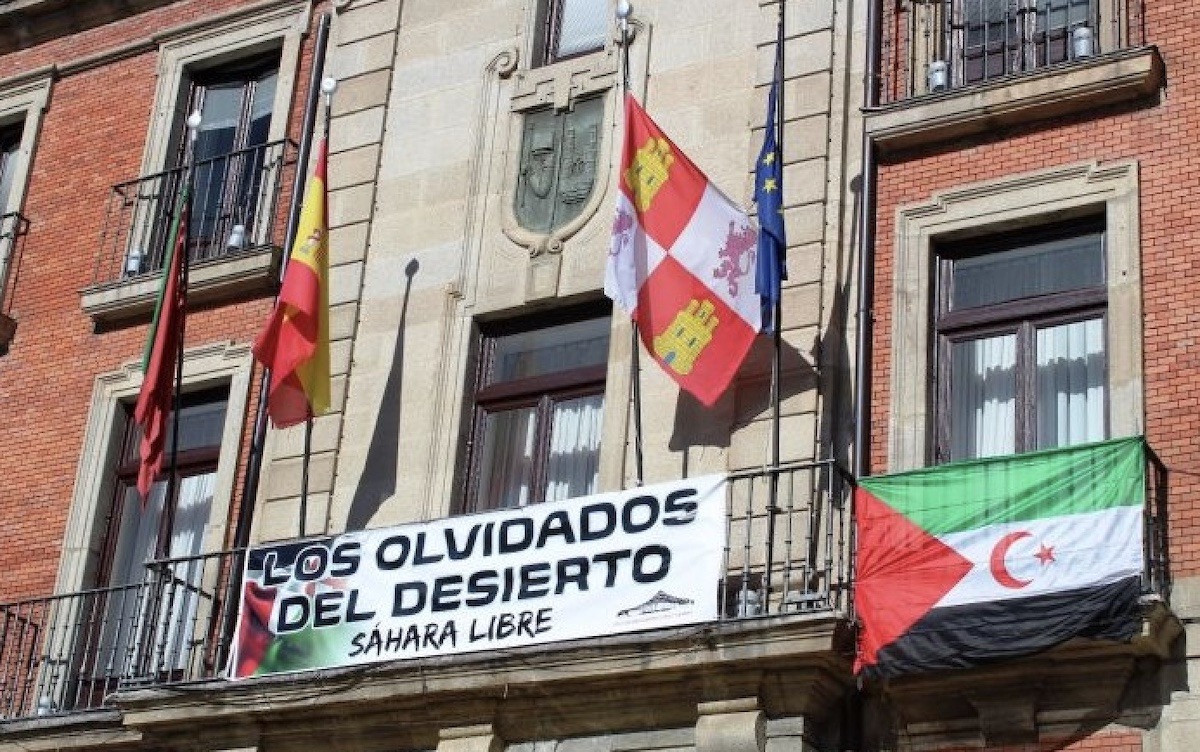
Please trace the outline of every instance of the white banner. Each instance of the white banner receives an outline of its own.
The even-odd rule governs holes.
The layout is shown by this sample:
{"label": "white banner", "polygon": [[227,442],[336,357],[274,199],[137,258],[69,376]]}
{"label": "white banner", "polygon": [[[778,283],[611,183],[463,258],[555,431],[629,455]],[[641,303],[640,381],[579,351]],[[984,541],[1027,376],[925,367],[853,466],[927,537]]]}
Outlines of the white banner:
{"label": "white banner", "polygon": [[322,538],[255,547],[248,553],[231,676],[238,677],[504,648],[698,623],[719,617],[718,594],[725,537],[725,475],[715,475],[570,500]]}

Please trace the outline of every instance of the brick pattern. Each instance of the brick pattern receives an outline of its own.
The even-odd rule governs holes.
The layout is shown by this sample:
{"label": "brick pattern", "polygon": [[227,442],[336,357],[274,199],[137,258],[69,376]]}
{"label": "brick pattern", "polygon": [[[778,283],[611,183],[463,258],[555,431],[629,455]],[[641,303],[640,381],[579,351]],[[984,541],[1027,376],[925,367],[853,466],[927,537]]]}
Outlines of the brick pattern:
{"label": "brick pattern", "polygon": [[1200,573],[1200,499],[1200,352],[1195,328],[1200,319],[1200,266],[1194,259],[1194,245],[1200,238],[1200,204],[1195,201],[1200,185],[1200,59],[1188,37],[1200,24],[1200,6],[1150,1],[1145,10],[1147,42],[1158,46],[1166,63],[1167,84],[1157,99],[1084,113],[1054,122],[1036,123],[930,149],[882,164],[879,168],[873,340],[871,462],[874,473],[885,470],[891,366],[894,221],[897,206],[927,199],[934,193],[956,185],[1087,160],[1137,159],[1140,165],[1141,247],[1144,318],[1144,370],[1147,438],[1170,471],[1171,567],[1176,578]]}
{"label": "brick pattern", "polygon": [[[31,228],[14,271],[6,307],[20,324],[11,352],[0,358],[0,444],[5,450],[0,457],[0,517],[3,521],[5,546],[0,547],[0,602],[47,595],[53,588],[95,377],[139,356],[148,332],[145,323],[98,334],[80,307],[79,291],[90,284],[110,186],[138,176],[156,82],[157,52],[148,51],[63,77],[55,82],[34,159],[24,209]],[[126,20],[0,58],[0,79],[52,62],[67,61],[231,8],[256,4],[245,0],[186,0]],[[187,323],[187,347],[228,340],[251,342],[273,304],[267,296],[191,313]],[[307,35],[288,130],[298,140],[314,34]],[[239,501],[254,407],[246,417],[234,499]],[[249,405],[256,405],[259,373],[255,374]],[[325,8],[315,8],[313,24]]]}

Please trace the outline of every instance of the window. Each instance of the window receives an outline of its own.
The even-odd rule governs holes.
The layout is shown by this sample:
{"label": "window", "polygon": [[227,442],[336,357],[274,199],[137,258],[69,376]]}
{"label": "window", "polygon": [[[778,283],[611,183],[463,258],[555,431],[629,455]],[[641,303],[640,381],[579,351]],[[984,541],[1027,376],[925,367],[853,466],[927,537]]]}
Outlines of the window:
{"label": "window", "polygon": [[[246,244],[247,228],[253,228],[261,200],[260,194],[269,163],[274,157],[267,145],[278,74],[278,61],[275,55],[209,71],[196,73],[193,78],[187,112],[201,112],[201,121],[191,157],[194,161],[194,192],[190,228],[193,257],[203,258],[241,249]],[[185,137],[180,156],[182,164],[189,146]]]}
{"label": "window", "polygon": [[0,216],[5,213],[17,169],[18,156],[22,135],[22,124],[0,128]]}
{"label": "window", "polygon": [[[197,615],[203,595],[203,541],[213,508],[219,454],[228,400],[228,388],[216,388],[182,396],[179,417],[179,444],[176,465],[177,480],[172,498],[167,500],[169,457],[165,459],[162,476],[156,480],[144,505],[136,488],[141,430],[132,420],[133,404],[124,406],[113,496],[102,540],[100,565],[94,585],[107,594],[104,610],[103,632],[96,643],[94,674],[109,677],[122,673],[125,656],[137,658],[127,669],[135,674],[183,668],[180,662],[186,660],[185,631]],[[135,589],[152,578],[145,563],[166,558],[176,561],[157,578],[158,587],[145,592]],[[168,415],[166,451],[171,452],[174,419]],[[170,597],[169,603],[157,597],[160,589]],[[154,630],[153,644],[146,645],[149,630]]]}
{"label": "window", "polygon": [[1071,40],[1073,31],[1081,26],[1095,29],[1093,0],[961,0],[959,7],[963,38],[963,82],[973,83],[1008,73],[1040,67],[1064,61],[1073,58]]}
{"label": "window", "polygon": [[593,493],[597,487],[600,441],[610,330],[610,319],[593,308],[563,312],[557,323],[545,325],[546,318],[483,328],[481,336],[472,421],[465,512],[523,506],[531,503],[577,497]]}
{"label": "window", "polygon": [[612,11],[608,0],[543,0],[539,13],[538,24],[540,35],[536,42],[534,58],[536,64],[545,65],[600,50],[605,46]]}
{"label": "window", "polygon": [[[1012,362],[1014,371],[1014,401],[1012,443],[1017,451],[1039,446],[1038,429],[1049,442],[1051,426],[1066,444],[1084,424],[1056,419],[1039,429],[1036,420],[1047,418],[1047,398],[1036,394],[1039,372],[1047,385],[1057,366],[1096,368],[1102,377],[1100,390],[1084,393],[1073,387],[1045,387],[1071,407],[1097,405],[1092,397],[1102,400],[1103,424],[1086,428],[1108,437],[1136,436],[1144,431],[1144,407],[1138,163],[1129,161],[1081,162],[954,186],[897,207],[892,275],[890,333],[891,347],[879,350],[880,364],[889,370],[886,406],[880,404],[873,419],[887,424],[886,468],[891,472],[920,468],[950,458],[951,343],[1012,334],[1012,358],[1003,354],[1001,343],[962,344],[961,352],[973,348],[981,352],[973,365],[965,354],[959,356],[960,372],[1004,376],[1002,366],[984,368],[990,357],[997,363]],[[969,425],[968,401],[959,411],[961,425]],[[1056,336],[1083,342],[1078,347],[1053,341]],[[1073,269],[1064,270],[1052,262],[1068,258]],[[1036,361],[1039,348],[1045,361],[1040,373]],[[959,263],[956,285],[953,264]]]}
{"label": "window", "polygon": [[939,355],[938,461],[969,459],[1103,440],[1106,436],[1106,391],[1107,369],[1105,341],[1106,284],[1103,221],[1095,223],[1062,225],[981,242],[960,243],[941,249],[937,330]]}
{"label": "window", "polygon": [[[136,485],[140,456],[141,430],[132,420],[133,404],[125,405],[120,456],[115,470],[116,488],[104,538],[102,562],[97,584],[107,586],[133,584],[142,581],[144,563],[155,558],[173,558],[193,556],[199,553],[205,526],[208,522],[227,403],[227,389],[219,388],[183,395],[179,419],[180,437],[176,468],[178,478],[170,515],[166,515],[169,457],[165,458],[162,476],[155,481],[143,509]],[[166,452],[172,451],[173,418],[168,416]]]}

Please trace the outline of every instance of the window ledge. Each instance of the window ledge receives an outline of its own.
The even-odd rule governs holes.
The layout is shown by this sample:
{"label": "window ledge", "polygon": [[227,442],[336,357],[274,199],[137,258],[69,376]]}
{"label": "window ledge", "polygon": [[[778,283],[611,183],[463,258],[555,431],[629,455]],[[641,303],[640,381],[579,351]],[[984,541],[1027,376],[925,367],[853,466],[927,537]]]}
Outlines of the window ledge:
{"label": "window ledge", "polygon": [[864,111],[866,130],[882,154],[947,141],[1011,125],[1066,115],[1114,103],[1142,98],[1158,90],[1162,83],[1164,72],[1162,59],[1155,47],[1138,47],[1079,61],[1070,62],[974,86],[918,96],[892,104]]}
{"label": "window ledge", "polygon": [[[200,262],[190,267],[188,291],[189,305],[219,303],[275,290],[282,250],[277,247],[268,247],[235,256]],[[93,320],[97,326],[109,326],[144,317],[152,313],[160,282],[160,275],[156,273],[134,279],[111,282],[93,286],[81,291],[81,307]]]}

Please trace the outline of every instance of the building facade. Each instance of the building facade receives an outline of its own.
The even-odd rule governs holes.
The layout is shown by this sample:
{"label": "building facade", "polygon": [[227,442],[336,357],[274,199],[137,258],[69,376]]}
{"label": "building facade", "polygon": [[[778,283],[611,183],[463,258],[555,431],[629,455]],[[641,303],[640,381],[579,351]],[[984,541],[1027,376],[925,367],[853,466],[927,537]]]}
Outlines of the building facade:
{"label": "building facade", "polygon": [[[711,409],[686,396],[645,358],[635,379],[630,319],[602,295],[620,167],[622,79],[671,138],[736,204],[749,205],[775,55],[777,2],[651,2],[637,5],[623,32],[608,1],[258,0],[69,3],[20,0],[0,4],[0,175],[5,194],[0,397],[4,404],[3,589],[0,593],[0,746],[11,748],[277,750],[324,746],[361,750],[634,749],[830,749],[859,743],[849,593],[854,268],[866,7],[837,0],[788,6],[784,34],[784,210],[789,246],[781,331],[778,445],[773,442],[772,341],[762,336],[728,392]],[[719,574],[704,587],[717,595],[717,615],[698,624],[487,651],[227,679],[246,547],[390,529],[713,474],[725,473]],[[262,371],[249,350],[273,303],[300,179],[310,168],[308,113],[321,113],[320,76],[338,81],[329,103],[328,220],[332,409],[311,426],[258,433]],[[129,417],[142,381],[141,358],[178,194],[189,173],[192,181],[187,319],[174,484],[161,477],[143,506],[134,490],[138,437]],[[202,114],[195,139],[183,125],[193,111]]]}
{"label": "building facade", "polygon": [[1193,84],[1197,59],[1186,39],[1196,22],[1191,11],[1153,2],[903,3],[881,7],[873,65],[877,90],[865,110],[874,203],[868,305],[871,320],[869,468],[880,473],[1129,436],[1145,436],[1149,487],[1142,634],[1127,645],[1070,644],[1031,659],[1003,661],[981,669],[900,678],[866,687],[873,737],[881,748],[945,748],[1166,750],[1194,747],[1194,662],[1190,648],[1194,603],[1193,529],[1195,374],[1188,323],[1195,280],[1190,260]]}

